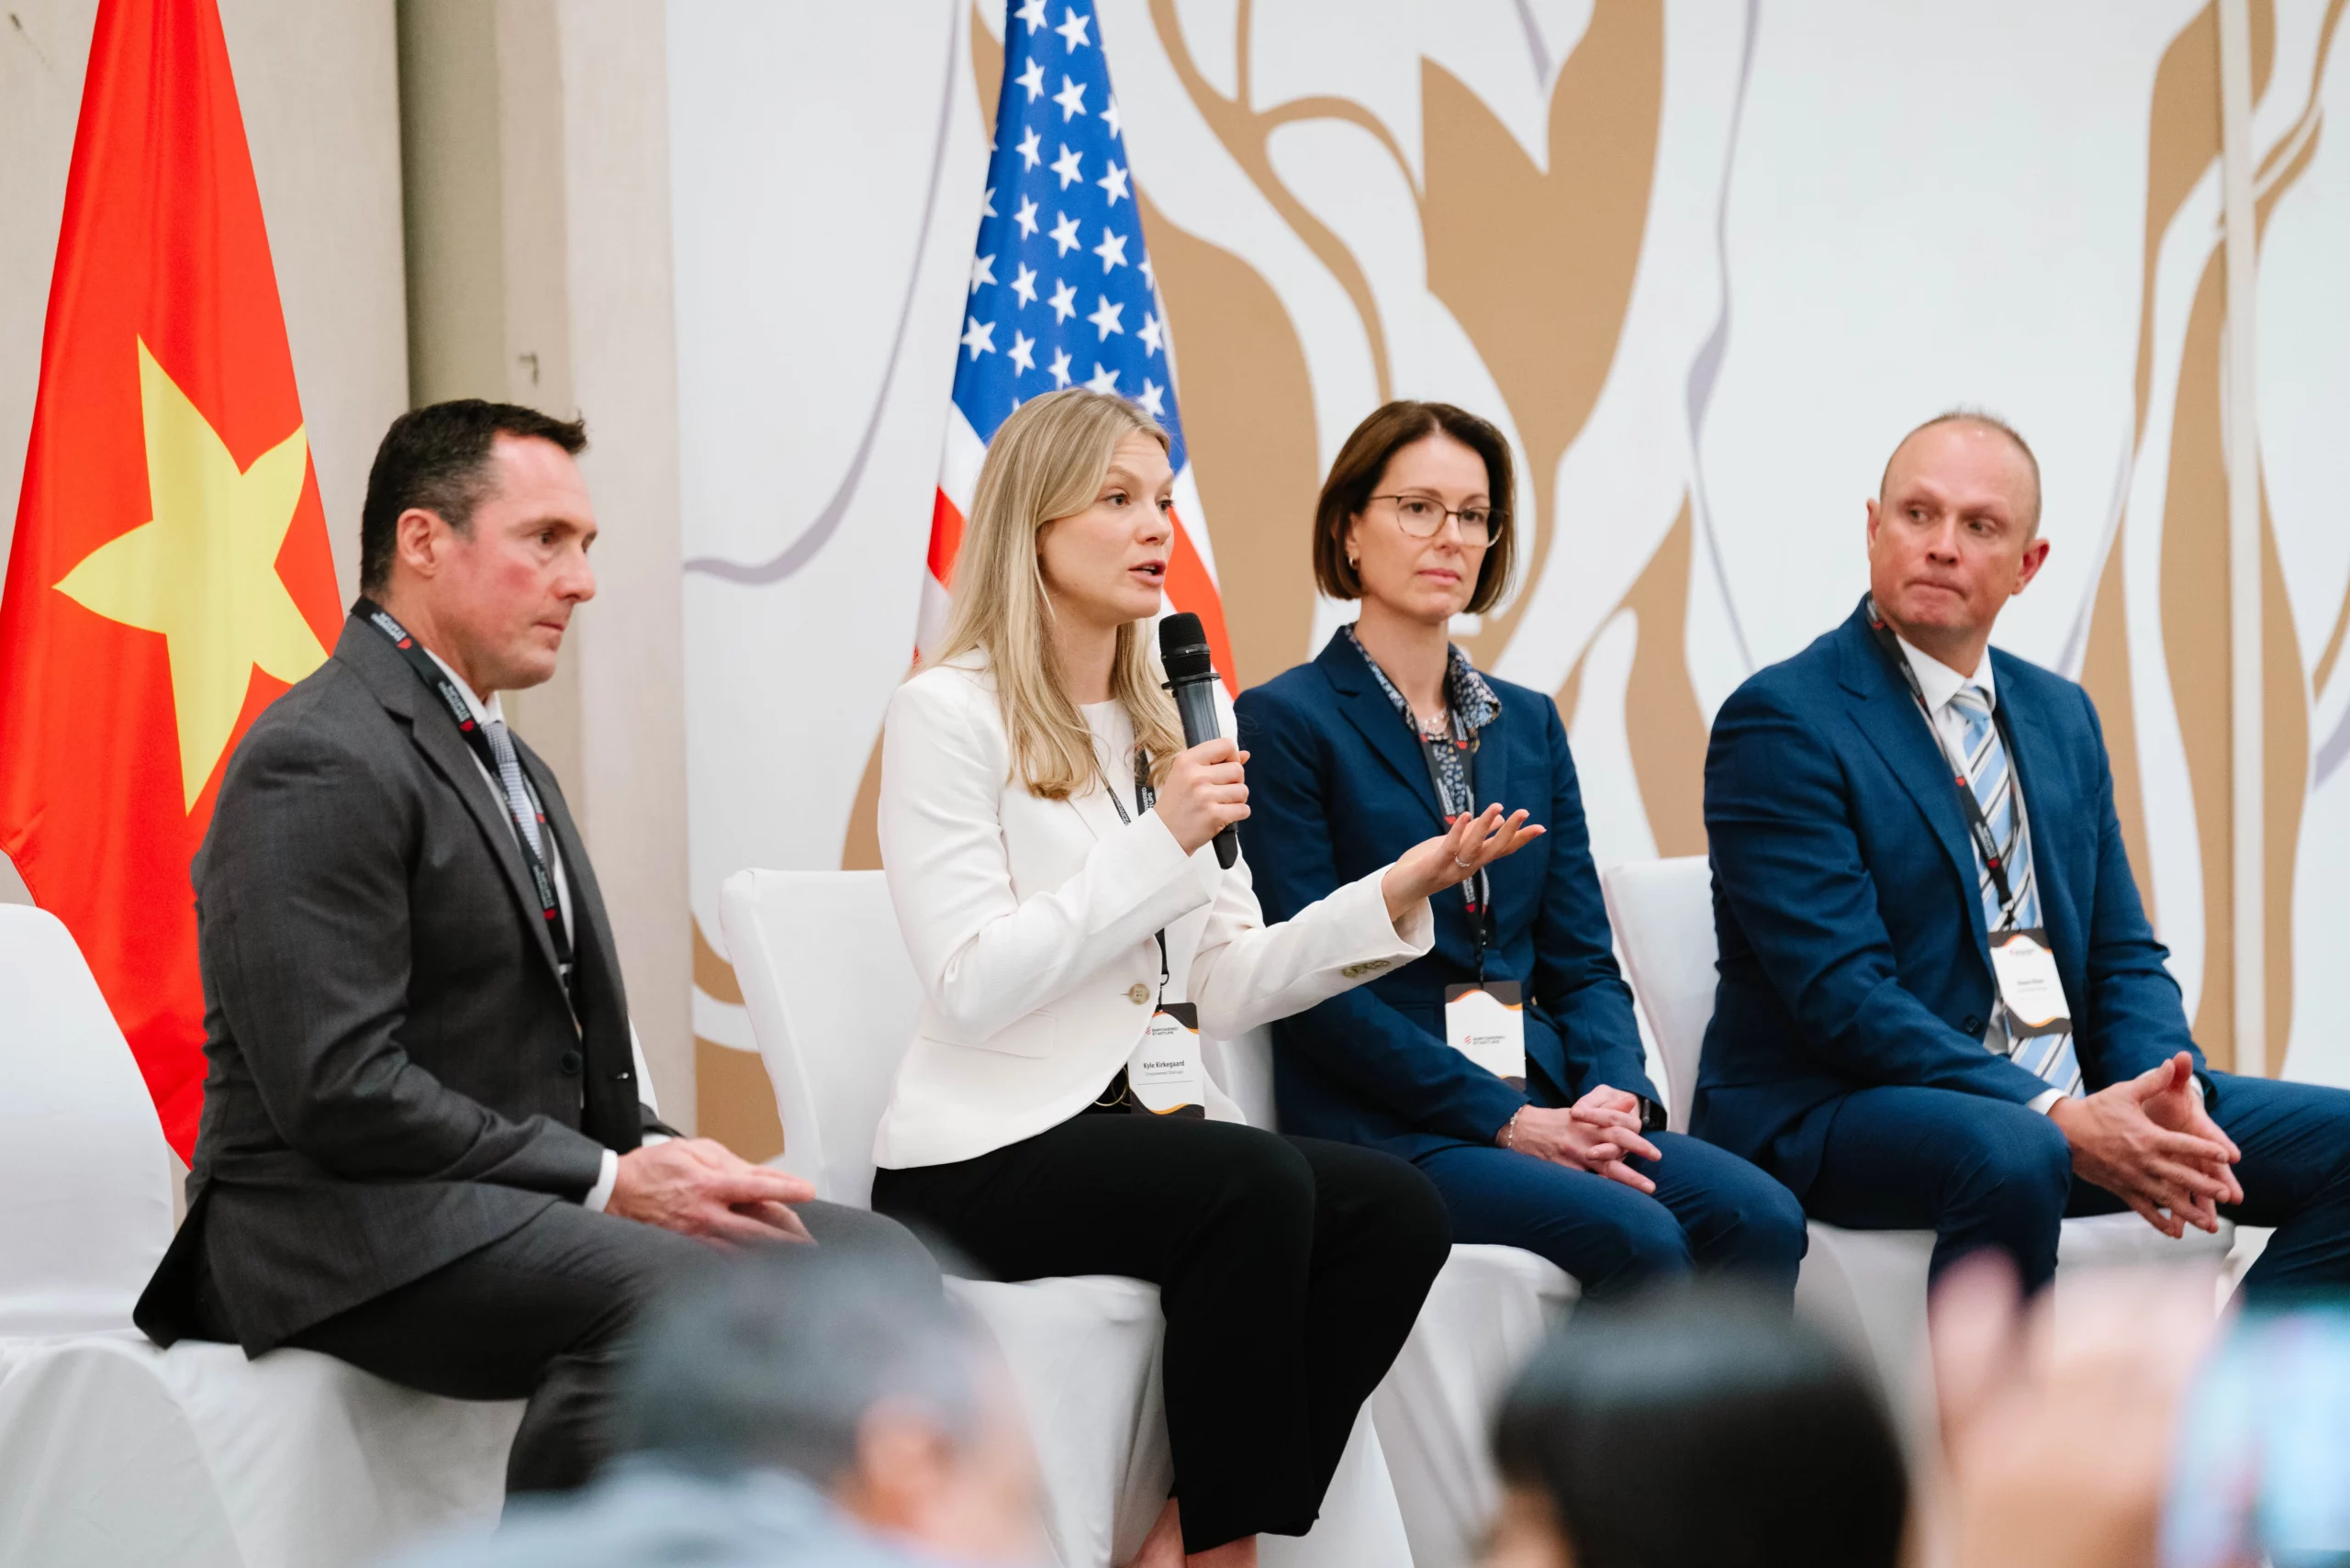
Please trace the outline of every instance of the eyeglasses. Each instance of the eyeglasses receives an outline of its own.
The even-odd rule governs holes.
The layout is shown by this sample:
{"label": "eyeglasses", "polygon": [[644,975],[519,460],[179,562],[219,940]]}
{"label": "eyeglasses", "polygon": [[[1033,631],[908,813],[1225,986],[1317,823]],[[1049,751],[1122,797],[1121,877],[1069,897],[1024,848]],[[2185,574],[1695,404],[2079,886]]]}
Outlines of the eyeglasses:
{"label": "eyeglasses", "polygon": [[1457,520],[1462,544],[1473,546],[1486,544],[1507,525],[1508,513],[1489,507],[1474,505],[1449,510],[1436,497],[1399,494],[1371,497],[1372,500],[1391,502],[1397,524],[1410,537],[1427,539],[1439,534],[1448,518]]}

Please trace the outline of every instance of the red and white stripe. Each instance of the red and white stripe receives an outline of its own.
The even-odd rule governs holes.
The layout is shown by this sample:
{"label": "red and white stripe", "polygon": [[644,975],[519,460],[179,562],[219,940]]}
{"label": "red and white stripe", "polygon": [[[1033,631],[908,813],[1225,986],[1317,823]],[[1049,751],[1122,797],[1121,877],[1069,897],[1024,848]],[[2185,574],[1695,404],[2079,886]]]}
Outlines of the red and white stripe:
{"label": "red and white stripe", "polygon": [[[950,400],[917,626],[917,664],[926,650],[936,646],[946,624],[954,567],[987,448],[962,412]],[[1192,465],[1187,461],[1173,480],[1173,510],[1176,526],[1167,583],[1168,608],[1200,615],[1218,670],[1229,692],[1237,689],[1212,550]]]}

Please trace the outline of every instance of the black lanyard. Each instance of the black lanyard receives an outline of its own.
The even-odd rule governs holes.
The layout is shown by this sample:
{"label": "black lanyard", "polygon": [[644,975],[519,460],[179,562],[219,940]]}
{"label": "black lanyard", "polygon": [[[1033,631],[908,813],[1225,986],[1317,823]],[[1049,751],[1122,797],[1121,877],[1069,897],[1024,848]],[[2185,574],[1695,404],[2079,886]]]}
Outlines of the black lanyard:
{"label": "black lanyard", "polygon": [[[1996,838],[1962,765],[1951,758],[1919,679],[1892,631],[1871,600],[1868,606],[1870,631],[1912,695],[1953,778],[1962,809],[1979,857],[1992,879],[2005,924],[2013,922],[2013,899]],[[2020,834],[2025,830],[2024,804],[2019,756],[2002,707],[1996,700],[1991,703],[1992,721],[2006,750],[2012,800]]]}
{"label": "black lanyard", "polygon": [[[1147,750],[1137,745],[1136,751],[1134,783],[1137,814],[1147,812],[1156,805],[1156,793],[1149,778],[1149,758]],[[1164,928],[1154,933],[1161,960],[1158,1000],[1164,1002],[1164,992],[1170,976]],[[1104,778],[1104,791],[1124,825],[1131,827],[1134,820]]]}
{"label": "black lanyard", "polygon": [[[423,683],[442,699],[462,736],[504,801],[498,764],[486,734],[476,721],[464,692],[393,616],[364,596],[353,605],[353,610],[386,636]],[[504,801],[516,845],[530,873],[566,989],[571,986],[575,970],[573,947],[562,913],[558,891],[547,860],[531,845],[530,838],[512,819],[512,802]],[[532,787],[525,775],[522,786],[544,834],[553,832]]]}

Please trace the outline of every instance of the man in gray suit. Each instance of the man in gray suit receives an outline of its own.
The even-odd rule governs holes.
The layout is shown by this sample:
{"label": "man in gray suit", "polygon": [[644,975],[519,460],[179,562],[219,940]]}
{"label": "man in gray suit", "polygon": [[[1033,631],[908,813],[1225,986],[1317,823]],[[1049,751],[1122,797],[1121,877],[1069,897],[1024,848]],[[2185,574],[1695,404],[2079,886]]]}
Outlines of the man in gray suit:
{"label": "man in gray suit", "polygon": [[135,1315],[152,1339],[230,1338],[254,1355],[282,1344],[318,1349],[403,1384],[453,1397],[530,1401],[508,1464],[509,1493],[576,1486],[596,1464],[619,1339],[650,1294],[706,1260],[711,1245],[799,1241],[867,1228],[913,1263],[920,1246],[885,1219],[811,1202],[810,1185],[663,1126],[644,1086],[609,923],[588,857],[553,775],[505,725],[498,694],[549,679],[571,613],[596,588],[587,556],[598,525],[577,464],[585,429],[515,406],[463,401],[413,410],[395,422],[376,454],[362,519],[361,598],[328,661],[264,711],[237,749],[194,869],[209,1061],[186,1218]]}

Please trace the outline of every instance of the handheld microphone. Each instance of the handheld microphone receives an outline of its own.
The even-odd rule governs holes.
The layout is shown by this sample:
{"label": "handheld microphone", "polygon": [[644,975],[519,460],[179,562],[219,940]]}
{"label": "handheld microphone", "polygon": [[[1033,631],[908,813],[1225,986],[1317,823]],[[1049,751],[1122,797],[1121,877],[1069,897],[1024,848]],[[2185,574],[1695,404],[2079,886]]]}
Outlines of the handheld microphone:
{"label": "handheld microphone", "polygon": [[[1179,711],[1187,748],[1220,735],[1220,726],[1214,700],[1218,679],[1199,616],[1179,611],[1166,616],[1158,622],[1159,645],[1167,678],[1166,688],[1172,695]],[[1213,841],[1219,867],[1230,868],[1239,853],[1236,826],[1228,824],[1216,834]]]}

